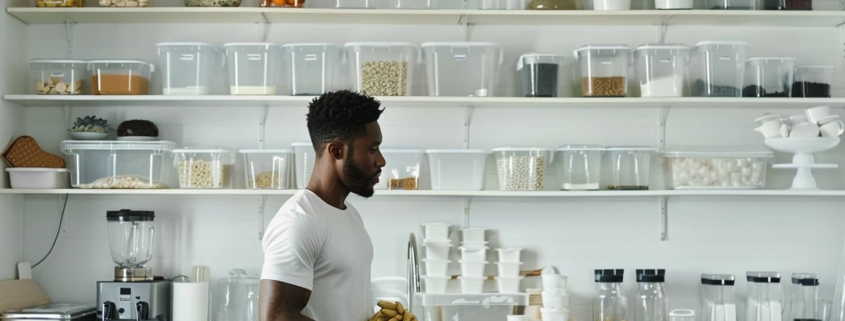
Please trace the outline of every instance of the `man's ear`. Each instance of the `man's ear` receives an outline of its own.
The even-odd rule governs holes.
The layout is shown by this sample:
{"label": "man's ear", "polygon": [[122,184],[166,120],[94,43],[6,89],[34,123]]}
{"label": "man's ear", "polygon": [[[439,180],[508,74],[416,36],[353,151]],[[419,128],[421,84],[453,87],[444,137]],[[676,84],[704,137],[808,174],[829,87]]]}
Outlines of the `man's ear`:
{"label": "man's ear", "polygon": [[342,160],[344,156],[344,145],[346,145],[340,142],[334,141],[327,143],[327,150],[330,156],[331,157],[335,160]]}

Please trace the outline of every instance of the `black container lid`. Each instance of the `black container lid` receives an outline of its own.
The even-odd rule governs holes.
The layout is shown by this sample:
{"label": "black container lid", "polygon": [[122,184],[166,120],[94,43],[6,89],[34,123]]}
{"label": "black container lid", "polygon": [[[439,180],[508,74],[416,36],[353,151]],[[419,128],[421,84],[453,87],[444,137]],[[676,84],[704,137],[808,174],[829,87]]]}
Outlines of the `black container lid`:
{"label": "black container lid", "polygon": [[775,272],[747,272],[746,281],[754,283],[780,283],[781,277],[779,273]]}
{"label": "black container lid", "polygon": [[597,269],[593,272],[595,273],[595,282],[604,283],[623,283],[624,269]]}
{"label": "black container lid", "polygon": [[118,211],[107,211],[107,221],[153,221],[155,216],[153,211],[135,211],[128,209],[122,209]]}
{"label": "black container lid", "polygon": [[701,284],[704,285],[730,286],[735,286],[735,279],[733,275],[723,274],[701,274]]}
{"label": "black container lid", "polygon": [[665,269],[636,269],[636,281],[638,282],[657,283],[661,283],[665,282]]}
{"label": "black container lid", "polygon": [[819,280],[815,274],[807,273],[802,274],[792,274],[792,283],[797,285],[806,286],[819,286]]}

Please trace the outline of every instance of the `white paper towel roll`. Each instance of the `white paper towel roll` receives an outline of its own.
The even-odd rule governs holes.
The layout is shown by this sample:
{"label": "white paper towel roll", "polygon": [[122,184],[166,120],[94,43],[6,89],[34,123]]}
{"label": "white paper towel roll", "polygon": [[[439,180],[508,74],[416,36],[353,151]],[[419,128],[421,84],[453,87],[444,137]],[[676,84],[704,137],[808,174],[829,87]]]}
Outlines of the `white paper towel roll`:
{"label": "white paper towel roll", "polygon": [[173,282],[172,305],[172,321],[208,321],[209,301],[209,284],[204,282],[195,283],[183,282]]}

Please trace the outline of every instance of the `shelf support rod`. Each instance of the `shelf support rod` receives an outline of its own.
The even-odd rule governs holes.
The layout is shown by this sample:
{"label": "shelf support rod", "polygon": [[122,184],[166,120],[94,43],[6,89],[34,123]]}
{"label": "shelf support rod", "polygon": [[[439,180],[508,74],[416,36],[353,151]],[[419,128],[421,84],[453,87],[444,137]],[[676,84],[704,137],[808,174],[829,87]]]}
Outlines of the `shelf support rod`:
{"label": "shelf support rod", "polygon": [[467,196],[463,198],[463,212],[461,217],[462,223],[463,228],[469,228],[470,226],[470,217],[472,198],[471,196]]}
{"label": "shelf support rod", "polygon": [[661,106],[658,111],[658,119],[659,123],[658,134],[658,146],[657,146],[660,151],[664,150],[666,146],[666,128],[668,117],[670,110],[670,108],[666,106]]}
{"label": "shelf support rod", "polygon": [[258,197],[259,206],[258,207],[258,240],[262,242],[264,231],[264,224],[265,216],[264,214],[268,197],[267,195],[262,195]]}
{"label": "shelf support rod", "polygon": [[260,108],[259,114],[259,132],[258,149],[264,149],[265,145],[266,137],[266,123],[269,111],[269,105],[265,105]]}
{"label": "shelf support rod", "polygon": [[668,212],[667,208],[668,202],[668,196],[660,196],[658,200],[659,204],[659,216],[658,220],[659,236],[660,241],[665,241],[667,238],[667,229],[668,223],[667,225]]}
{"label": "shelf support rod", "polygon": [[268,42],[270,31],[270,27],[271,25],[266,15],[262,11],[261,15],[263,22],[262,28],[263,32],[262,36],[263,42]]}
{"label": "shelf support rod", "polygon": [[471,129],[472,117],[474,113],[474,106],[469,106],[461,105],[464,110],[464,149],[469,149],[471,141],[470,138]]}

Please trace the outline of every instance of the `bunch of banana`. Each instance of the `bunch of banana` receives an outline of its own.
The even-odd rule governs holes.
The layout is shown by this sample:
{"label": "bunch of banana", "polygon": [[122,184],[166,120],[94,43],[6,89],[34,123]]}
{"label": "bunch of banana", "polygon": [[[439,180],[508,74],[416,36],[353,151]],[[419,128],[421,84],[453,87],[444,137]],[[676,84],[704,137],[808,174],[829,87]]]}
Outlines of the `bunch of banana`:
{"label": "bunch of banana", "polygon": [[415,316],[408,310],[404,308],[400,302],[391,303],[386,301],[379,301],[378,306],[382,309],[377,313],[368,321],[418,321],[416,316]]}

